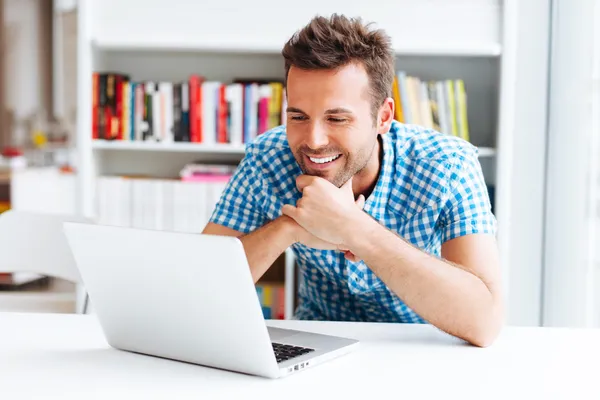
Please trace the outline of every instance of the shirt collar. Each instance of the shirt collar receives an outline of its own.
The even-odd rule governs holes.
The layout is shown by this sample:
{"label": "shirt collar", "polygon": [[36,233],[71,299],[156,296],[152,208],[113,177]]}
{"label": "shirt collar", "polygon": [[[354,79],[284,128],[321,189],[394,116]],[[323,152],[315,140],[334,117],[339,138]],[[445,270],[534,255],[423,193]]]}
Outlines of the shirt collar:
{"label": "shirt collar", "polygon": [[390,134],[383,134],[378,136],[383,150],[383,156],[376,185],[374,189],[365,202],[364,210],[377,220],[380,220],[383,216],[388,201],[393,174],[394,162],[394,147],[392,142],[392,138]]}

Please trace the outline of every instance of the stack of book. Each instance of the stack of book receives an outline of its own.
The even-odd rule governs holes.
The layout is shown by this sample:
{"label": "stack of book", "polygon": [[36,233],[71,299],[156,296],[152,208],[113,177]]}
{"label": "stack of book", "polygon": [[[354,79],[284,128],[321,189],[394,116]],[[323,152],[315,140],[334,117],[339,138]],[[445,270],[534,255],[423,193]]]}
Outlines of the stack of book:
{"label": "stack of book", "polygon": [[150,81],[139,82],[131,79],[127,74],[108,72],[94,72],[92,79],[92,139],[167,142],[186,142],[208,144],[222,143],[236,145],[240,145],[250,142],[258,135],[281,124],[285,119],[285,92],[282,82],[274,80],[260,80],[238,79],[230,83],[208,80],[197,74],[191,75],[188,80],[178,82]]}
{"label": "stack of book", "polygon": [[469,129],[466,90],[464,80],[460,79],[434,80],[424,80],[416,76],[410,76],[404,71],[399,71],[394,79],[392,91],[396,110],[395,119],[403,123],[420,125],[444,133],[460,137],[469,141]]}
{"label": "stack of book", "polygon": [[255,286],[259,300],[263,313],[264,319],[285,319],[285,293],[284,284],[275,282],[258,282]]}
{"label": "stack of book", "polygon": [[[191,75],[188,80],[176,82],[154,81],[133,81],[128,74],[109,72],[94,72],[92,80],[93,84],[92,139],[167,142],[185,142],[209,144],[219,143],[237,145],[248,143],[265,131],[285,123],[286,117],[286,94],[282,82],[275,79],[267,80],[236,79],[229,83],[209,80],[198,74]],[[427,80],[399,71],[394,79],[392,91],[396,109],[395,119],[404,123],[420,125],[469,140],[469,130],[466,87],[463,79]]]}
{"label": "stack of book", "polygon": [[149,177],[120,175],[108,176],[100,176],[97,181],[97,210],[99,223],[111,225],[161,230],[200,233],[206,225],[231,176],[233,168],[229,166],[203,165],[190,164],[182,170],[180,179],[161,179]]}

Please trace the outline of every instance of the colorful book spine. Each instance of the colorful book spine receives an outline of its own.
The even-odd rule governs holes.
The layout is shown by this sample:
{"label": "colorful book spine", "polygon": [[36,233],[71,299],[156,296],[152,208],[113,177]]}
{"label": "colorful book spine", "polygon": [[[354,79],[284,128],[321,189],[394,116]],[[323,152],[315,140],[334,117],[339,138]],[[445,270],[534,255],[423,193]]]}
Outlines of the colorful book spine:
{"label": "colorful book spine", "polygon": [[285,291],[283,283],[274,282],[260,283],[255,285],[257,294],[263,313],[264,319],[285,319]]}
{"label": "colorful book spine", "polygon": [[284,111],[285,93],[282,82],[271,80],[262,81],[246,80],[236,80],[230,83],[206,80],[204,76],[197,74],[190,75],[187,80],[174,82],[149,80],[142,82],[131,79],[129,75],[110,72],[94,72],[92,80],[92,121],[91,134],[93,139],[166,142],[186,142],[208,144],[227,144],[240,145],[251,142],[259,135],[284,123]]}

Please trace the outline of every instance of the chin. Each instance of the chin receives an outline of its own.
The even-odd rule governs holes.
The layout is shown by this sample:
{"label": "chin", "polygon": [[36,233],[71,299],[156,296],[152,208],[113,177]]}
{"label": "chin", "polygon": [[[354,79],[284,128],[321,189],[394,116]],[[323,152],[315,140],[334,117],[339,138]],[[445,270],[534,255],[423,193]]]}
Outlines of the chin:
{"label": "chin", "polygon": [[342,186],[347,182],[349,178],[345,174],[341,173],[343,174],[327,174],[326,176],[318,175],[325,179],[338,188]]}
{"label": "chin", "polygon": [[335,175],[334,175],[327,171],[311,170],[307,169],[303,169],[304,174],[307,175],[320,177],[329,181],[332,182],[333,179]]}

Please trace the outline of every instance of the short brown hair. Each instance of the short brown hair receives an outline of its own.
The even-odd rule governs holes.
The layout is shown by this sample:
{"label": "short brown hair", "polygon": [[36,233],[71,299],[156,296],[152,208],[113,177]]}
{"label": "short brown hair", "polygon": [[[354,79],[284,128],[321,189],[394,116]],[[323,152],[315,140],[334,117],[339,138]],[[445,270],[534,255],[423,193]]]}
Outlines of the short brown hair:
{"label": "short brown hair", "polygon": [[282,53],[285,60],[285,81],[287,81],[289,70],[292,65],[298,68],[307,70],[324,69],[335,69],[346,65],[352,62],[359,62],[364,66],[369,78],[373,117],[376,117],[378,108],[382,105],[385,98],[390,97],[395,73],[395,57],[392,47],[390,38],[382,29],[370,30],[370,24],[364,24],[360,18],[349,18],[342,15],[334,14],[330,18],[316,16],[303,28],[295,33],[284,46]]}

